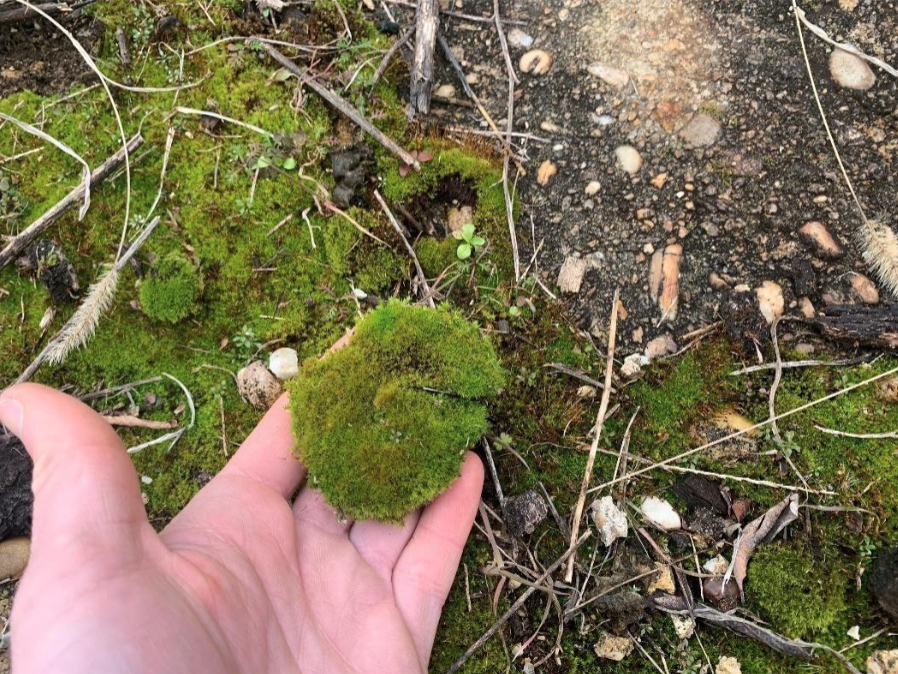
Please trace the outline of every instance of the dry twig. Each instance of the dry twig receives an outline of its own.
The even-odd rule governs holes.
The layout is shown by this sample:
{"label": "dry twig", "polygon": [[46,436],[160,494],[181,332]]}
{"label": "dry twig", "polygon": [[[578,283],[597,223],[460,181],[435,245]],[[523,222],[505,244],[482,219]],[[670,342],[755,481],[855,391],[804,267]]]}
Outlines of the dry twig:
{"label": "dry twig", "polygon": [[[608,347],[604,388],[596,421],[594,435],[571,525],[571,545],[579,532],[587,493],[591,478],[600,439],[610,398],[614,359],[619,304],[619,291],[615,289],[609,329]],[[565,582],[572,582],[576,555],[571,555],[565,574]]]}
{"label": "dry twig", "polygon": [[430,307],[435,307],[435,303],[430,293],[430,288],[427,282],[425,274],[421,266],[415,251],[403,233],[401,227],[378,190],[374,189],[374,195],[379,204],[403,242],[414,264],[421,288],[425,294],[426,300]]}

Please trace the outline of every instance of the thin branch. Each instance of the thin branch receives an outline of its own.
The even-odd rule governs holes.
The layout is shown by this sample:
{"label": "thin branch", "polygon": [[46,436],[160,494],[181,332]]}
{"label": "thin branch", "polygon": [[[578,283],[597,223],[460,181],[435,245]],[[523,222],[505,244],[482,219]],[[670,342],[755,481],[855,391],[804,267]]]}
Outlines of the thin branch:
{"label": "thin branch", "polygon": [[[619,291],[615,290],[609,328],[608,345],[604,388],[596,421],[593,439],[572,521],[571,530],[571,545],[579,533],[587,492],[591,478],[602,430],[609,404],[612,380],[616,339],[619,303]],[[565,581],[569,583],[572,581],[576,556],[572,555],[569,560],[565,575]]]}
{"label": "thin branch", "polygon": [[269,138],[274,138],[274,134],[266,130],[248,123],[218,113],[190,108],[177,106],[174,111],[181,114],[194,115],[213,118],[221,121],[239,126]]}
{"label": "thin branch", "polygon": [[898,438],[898,430],[894,431],[878,433],[852,433],[824,427],[815,424],[815,428],[822,432],[832,435],[837,436],[859,439],[885,439]]}
{"label": "thin branch", "polygon": [[[823,366],[832,367],[856,365],[865,362],[867,359],[863,355],[859,357],[829,361],[819,360],[804,360],[780,362],[781,369],[795,369],[799,368]],[[766,363],[758,365],[750,366],[731,372],[729,376],[738,376],[751,373],[768,370],[774,370],[778,367],[776,363]]]}

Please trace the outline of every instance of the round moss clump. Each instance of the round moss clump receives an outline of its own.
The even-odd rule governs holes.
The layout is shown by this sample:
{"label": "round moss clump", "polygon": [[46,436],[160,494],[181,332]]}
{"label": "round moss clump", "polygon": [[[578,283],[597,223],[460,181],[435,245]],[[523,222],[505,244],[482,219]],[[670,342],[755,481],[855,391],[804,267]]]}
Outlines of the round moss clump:
{"label": "round moss clump", "polygon": [[193,313],[202,290],[202,282],[198,272],[190,261],[178,253],[169,253],[156,264],[155,274],[141,284],[139,294],[140,302],[144,312],[151,318],[162,322],[177,323]]}
{"label": "round moss clump", "polygon": [[492,344],[481,335],[477,327],[452,310],[420,308],[392,300],[361,318],[348,345],[322,359],[308,359],[291,385],[291,405],[298,457],[307,467],[310,478],[333,507],[354,518],[397,522],[416,508],[430,502],[457,478],[465,451],[477,441],[487,428],[486,403],[495,397],[505,378]]}
{"label": "round moss clump", "polygon": [[760,546],[755,552],[748,570],[746,595],[758,605],[763,616],[778,630],[793,638],[806,638],[824,631],[832,626],[846,607],[845,592],[846,575],[836,565],[820,563],[809,550],[791,545],[779,545]]}

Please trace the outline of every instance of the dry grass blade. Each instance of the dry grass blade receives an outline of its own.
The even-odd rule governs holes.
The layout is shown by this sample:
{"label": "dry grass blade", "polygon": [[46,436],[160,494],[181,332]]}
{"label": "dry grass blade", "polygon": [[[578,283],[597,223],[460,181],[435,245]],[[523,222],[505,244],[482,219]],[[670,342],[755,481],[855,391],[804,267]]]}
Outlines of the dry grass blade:
{"label": "dry grass blade", "polygon": [[816,429],[824,433],[837,436],[859,439],[887,439],[898,438],[898,430],[878,433],[853,433],[815,425]]}
{"label": "dry grass blade", "polygon": [[[608,408],[610,398],[614,360],[619,303],[619,291],[615,290],[610,321],[604,388],[594,429],[594,435],[571,525],[571,546],[579,533],[589,483],[591,479],[599,442]],[[572,581],[576,557],[575,554],[570,557],[565,575],[565,581],[569,583]]]}
{"label": "dry grass blade", "polygon": [[176,383],[180,387],[186,398],[191,417],[188,424],[177,430],[166,434],[148,442],[132,447],[128,448],[127,453],[133,454],[149,447],[171,441],[167,451],[170,451],[182,436],[195,425],[196,419],[196,411],[194,401],[189,389],[179,380],[170,374],[163,372],[162,375]]}
{"label": "dry grass blade", "polygon": [[83,168],[82,174],[82,182],[84,194],[83,204],[79,210],[79,220],[83,219],[90,205],[91,169],[85,160],[67,145],[32,125],[4,113],[0,112],[0,119],[10,122],[27,132],[50,143],[62,151],[80,162]]}
{"label": "dry grass blade", "polygon": [[179,114],[193,115],[212,118],[228,123],[236,125],[264,136],[268,138],[273,138],[274,134],[254,125],[214,112],[178,106],[173,110]]}

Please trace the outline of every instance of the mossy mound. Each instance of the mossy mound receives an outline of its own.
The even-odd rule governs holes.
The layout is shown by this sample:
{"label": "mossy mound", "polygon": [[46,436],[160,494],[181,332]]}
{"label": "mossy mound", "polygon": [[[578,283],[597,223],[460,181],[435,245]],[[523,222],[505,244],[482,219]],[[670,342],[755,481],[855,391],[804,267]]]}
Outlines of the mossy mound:
{"label": "mossy mound", "polygon": [[493,347],[474,326],[453,310],[414,307],[392,300],[361,318],[349,345],[325,358],[307,360],[291,387],[291,404],[298,455],[309,470],[310,478],[333,506],[352,518],[396,522],[415,509],[431,501],[457,478],[464,453],[487,429],[486,402],[495,397],[505,378]]}
{"label": "mossy mound", "polygon": [[179,253],[170,253],[162,258],[156,266],[155,274],[141,284],[139,294],[141,305],[148,317],[161,322],[177,323],[193,313],[202,290],[202,284],[199,274],[192,263]]}
{"label": "mossy mound", "polygon": [[826,564],[815,558],[814,553],[793,543],[760,547],[754,554],[748,573],[747,596],[759,606],[763,615],[777,631],[781,631],[792,638],[807,638],[825,631],[834,624],[846,607],[846,580],[850,577],[833,562]]}

